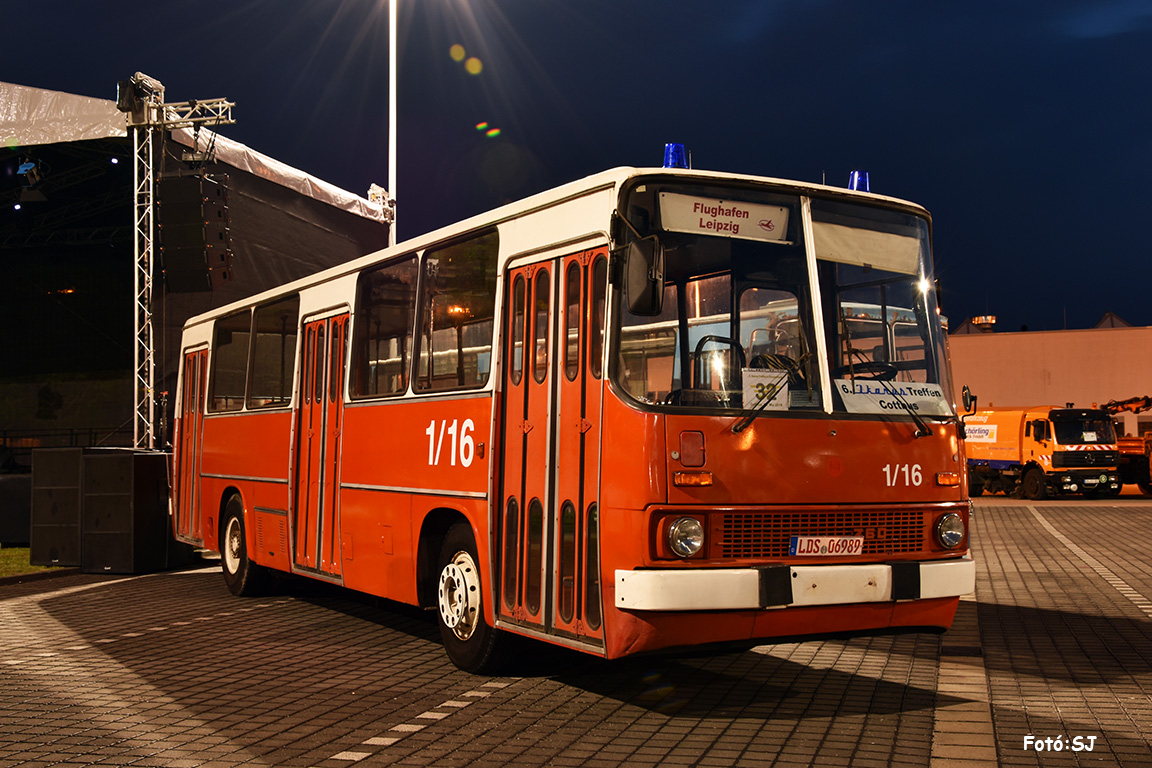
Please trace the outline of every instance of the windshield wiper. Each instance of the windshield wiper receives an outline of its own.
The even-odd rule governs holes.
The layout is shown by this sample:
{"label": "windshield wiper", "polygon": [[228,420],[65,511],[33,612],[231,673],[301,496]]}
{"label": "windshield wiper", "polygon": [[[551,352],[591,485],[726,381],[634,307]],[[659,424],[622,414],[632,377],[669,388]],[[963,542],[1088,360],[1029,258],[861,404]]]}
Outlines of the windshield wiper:
{"label": "windshield wiper", "polygon": [[754,407],[750,410],[733,424],[732,429],[733,433],[740,433],[749,426],[759,413],[763,410],[773,401],[783,388],[783,383],[788,380],[786,374],[779,383],[772,385],[766,386],[761,393]]}
{"label": "windshield wiper", "polygon": [[[913,420],[917,427],[914,433],[914,438],[929,437],[932,433],[927,424],[900,393],[894,388],[889,386],[888,381],[878,376],[868,381],[877,381],[886,391],[900,403],[904,410]],[[864,364],[875,365],[877,361],[870,361],[865,358],[861,350],[853,347],[848,319],[844,312],[844,306],[841,304],[841,321],[849,355],[847,368],[850,379],[855,383],[855,373],[851,355],[858,355]],[[891,367],[892,375],[895,375],[896,369],[891,363],[885,363]]]}
{"label": "windshield wiper", "polygon": [[918,438],[931,436],[932,433],[924,419],[920,416],[900,393],[894,388],[890,387],[887,381],[880,379],[874,379],[883,386],[885,390],[899,402],[903,408],[913,420],[917,427],[913,437]]}

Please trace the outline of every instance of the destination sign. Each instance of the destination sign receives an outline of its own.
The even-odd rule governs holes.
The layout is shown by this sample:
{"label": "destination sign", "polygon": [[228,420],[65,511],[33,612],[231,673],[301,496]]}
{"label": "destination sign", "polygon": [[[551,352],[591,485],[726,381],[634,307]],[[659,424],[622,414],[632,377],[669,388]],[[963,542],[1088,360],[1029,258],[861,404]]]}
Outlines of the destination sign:
{"label": "destination sign", "polygon": [[671,193],[660,193],[661,222],[664,229],[676,232],[719,236],[750,240],[776,242],[784,240],[788,227],[789,209],[784,207],[714,199]]}
{"label": "destination sign", "polygon": [[835,384],[847,411],[857,413],[888,413],[892,414],[911,413],[935,416],[949,416],[950,407],[941,387],[935,384],[881,381],[858,379],[854,380],[835,380]]}

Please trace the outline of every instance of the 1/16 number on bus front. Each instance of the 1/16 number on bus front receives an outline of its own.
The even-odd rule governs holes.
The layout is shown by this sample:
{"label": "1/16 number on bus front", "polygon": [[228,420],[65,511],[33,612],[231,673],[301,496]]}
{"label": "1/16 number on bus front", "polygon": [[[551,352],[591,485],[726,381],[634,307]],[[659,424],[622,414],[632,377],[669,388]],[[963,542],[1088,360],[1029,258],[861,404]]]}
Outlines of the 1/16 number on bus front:
{"label": "1/16 number on bus front", "polygon": [[923,481],[922,467],[918,464],[912,465],[900,464],[893,465],[889,464],[883,467],[887,487],[894,487],[898,485],[911,486],[920,486]]}
{"label": "1/16 number on bus front", "polygon": [[469,467],[473,461],[475,454],[475,444],[472,434],[475,425],[471,419],[465,419],[462,425],[455,419],[450,422],[442,420],[437,424],[437,420],[433,419],[424,433],[428,435],[429,445],[428,462],[430,466],[440,466],[445,433],[450,437],[450,445],[448,451],[448,459],[450,466],[456,466],[458,457],[460,466]]}

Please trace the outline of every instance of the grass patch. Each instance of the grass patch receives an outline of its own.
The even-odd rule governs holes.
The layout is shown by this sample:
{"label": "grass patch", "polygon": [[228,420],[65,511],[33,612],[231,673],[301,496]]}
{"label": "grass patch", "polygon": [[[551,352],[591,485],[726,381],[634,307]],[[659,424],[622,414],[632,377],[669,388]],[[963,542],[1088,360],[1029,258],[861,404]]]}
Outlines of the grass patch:
{"label": "grass patch", "polygon": [[30,564],[30,549],[26,547],[6,547],[0,549],[0,578],[23,575],[52,570],[51,566],[39,566]]}

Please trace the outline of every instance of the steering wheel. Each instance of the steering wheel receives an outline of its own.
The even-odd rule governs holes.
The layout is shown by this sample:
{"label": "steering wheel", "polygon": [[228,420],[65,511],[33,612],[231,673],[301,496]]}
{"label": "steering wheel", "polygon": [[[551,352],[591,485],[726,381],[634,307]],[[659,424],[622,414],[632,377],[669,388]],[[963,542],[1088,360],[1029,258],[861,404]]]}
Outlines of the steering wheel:
{"label": "steering wheel", "polygon": [[[743,349],[738,341],[729,337],[725,337],[717,335],[706,335],[700,339],[695,348],[693,354],[693,376],[696,377],[696,364],[700,361],[704,345],[710,342],[714,342],[726,344],[732,347],[736,351],[738,356],[740,369],[746,367],[746,359]],[[730,374],[728,378],[734,378]]]}

